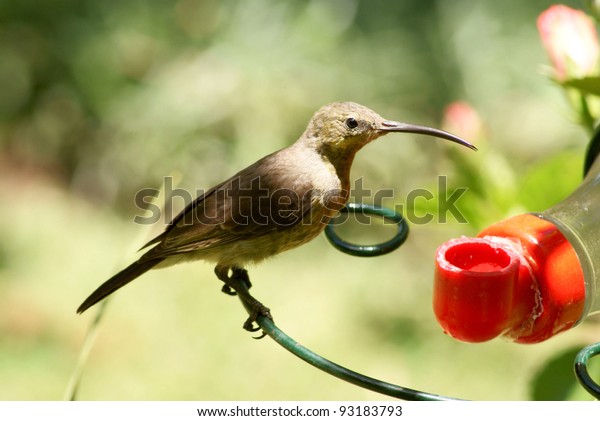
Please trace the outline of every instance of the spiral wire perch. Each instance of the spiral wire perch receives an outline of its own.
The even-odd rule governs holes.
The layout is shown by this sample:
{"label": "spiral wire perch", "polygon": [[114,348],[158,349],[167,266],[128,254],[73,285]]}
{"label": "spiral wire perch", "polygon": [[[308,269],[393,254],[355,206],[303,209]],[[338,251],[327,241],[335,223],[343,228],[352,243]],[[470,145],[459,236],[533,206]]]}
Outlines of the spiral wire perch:
{"label": "spiral wire perch", "polygon": [[[263,316],[259,316],[256,322],[263,332],[269,336],[284,348],[304,361],[325,372],[338,378],[360,387],[382,394],[396,398],[413,401],[440,401],[457,399],[408,388],[390,383],[367,376],[346,368],[319,355],[300,344],[278,328],[273,321]],[[404,243],[408,234],[408,226],[402,215],[386,208],[371,205],[350,203],[341,212],[359,213],[381,217],[386,221],[394,222],[398,227],[397,234],[390,240],[379,244],[366,246],[353,244],[343,240],[334,232],[333,225],[328,225],[325,232],[328,238],[337,249],[352,255],[366,257],[377,256],[391,252]],[[244,300],[240,298],[249,315],[253,310]],[[247,285],[241,285],[244,289]]]}
{"label": "spiral wire perch", "polygon": [[[310,350],[297,342],[278,328],[271,320],[263,316],[258,316],[256,322],[264,332],[284,348],[306,362],[323,371],[340,379],[369,390],[382,394],[400,399],[414,401],[433,401],[456,400],[456,399],[404,387],[376,379],[346,368],[329,360]],[[245,302],[241,300],[246,309],[251,311],[251,308],[247,307]]]}
{"label": "spiral wire perch", "polygon": [[339,237],[335,231],[335,222],[330,223],[325,229],[326,236],[333,246],[337,249],[343,252],[354,256],[365,257],[374,257],[389,253],[395,250],[403,244],[407,237],[409,232],[408,224],[402,215],[389,209],[378,206],[359,203],[348,203],[341,211],[341,213],[360,213],[364,215],[372,215],[382,217],[385,222],[394,222],[397,226],[397,234],[389,240],[385,242],[374,245],[359,245],[348,242]]}
{"label": "spiral wire perch", "polygon": [[583,348],[577,355],[575,359],[574,369],[577,379],[585,390],[597,399],[600,399],[600,385],[592,379],[588,372],[588,365],[589,359],[600,354],[600,342],[598,342]]}

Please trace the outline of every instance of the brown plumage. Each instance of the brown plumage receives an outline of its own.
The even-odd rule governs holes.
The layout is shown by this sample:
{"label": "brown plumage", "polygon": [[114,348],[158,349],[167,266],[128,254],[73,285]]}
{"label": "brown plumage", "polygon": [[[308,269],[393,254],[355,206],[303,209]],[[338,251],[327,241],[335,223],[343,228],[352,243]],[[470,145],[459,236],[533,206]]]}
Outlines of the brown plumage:
{"label": "brown plumage", "polygon": [[306,243],[319,234],[348,200],[350,185],[349,175],[354,156],[364,145],[389,132],[404,132],[419,133],[443,138],[476,149],[469,143],[453,135],[436,129],[385,120],[370,109],[355,103],[340,102],[324,106],[314,114],[302,136],[292,145],[263,158],[198,197],[173,219],[164,232],[146,244],[143,248],[152,247],[135,262],[105,282],[86,299],[76,311],[80,313],[150,269],[169,266],[183,261],[200,259],[216,263],[215,273],[225,284],[223,291],[232,294],[236,291],[255,310],[244,326],[251,331],[253,321],[260,314],[270,317],[269,310],[257,301],[244,289],[238,291],[239,282],[249,282],[245,266]]}

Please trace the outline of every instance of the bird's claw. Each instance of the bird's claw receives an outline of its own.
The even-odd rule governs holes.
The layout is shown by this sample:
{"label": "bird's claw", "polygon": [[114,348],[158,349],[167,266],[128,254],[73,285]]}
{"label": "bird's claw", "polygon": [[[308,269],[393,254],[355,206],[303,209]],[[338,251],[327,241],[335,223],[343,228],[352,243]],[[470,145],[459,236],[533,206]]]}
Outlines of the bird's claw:
{"label": "bird's claw", "polygon": [[254,336],[251,338],[258,340],[259,340],[267,336],[267,333],[263,331],[259,336]]}
{"label": "bird's claw", "polygon": [[230,296],[236,296],[237,294],[238,293],[229,286],[225,284],[224,284],[221,289],[222,292]]}
{"label": "bird's claw", "polygon": [[[270,313],[270,309],[261,304],[262,303],[257,302],[257,304],[248,318],[244,323],[243,328],[250,332],[256,332],[262,329],[257,324],[255,327],[255,323],[259,316],[262,316],[272,321],[274,321]],[[264,332],[259,336],[253,339],[261,339],[265,337],[268,333]]]}
{"label": "bird's claw", "polygon": [[[252,285],[249,279],[248,272],[244,269],[235,267],[231,268],[231,274],[229,277],[229,268],[216,266],[215,271],[216,275],[224,284],[220,291],[231,296],[238,296],[249,310],[250,315],[244,323],[243,327],[246,331],[253,332],[261,331],[261,327],[256,323],[257,319],[261,316],[273,321],[269,308],[265,306],[253,297],[248,290]],[[263,330],[263,333],[254,339],[261,339],[267,335]]]}

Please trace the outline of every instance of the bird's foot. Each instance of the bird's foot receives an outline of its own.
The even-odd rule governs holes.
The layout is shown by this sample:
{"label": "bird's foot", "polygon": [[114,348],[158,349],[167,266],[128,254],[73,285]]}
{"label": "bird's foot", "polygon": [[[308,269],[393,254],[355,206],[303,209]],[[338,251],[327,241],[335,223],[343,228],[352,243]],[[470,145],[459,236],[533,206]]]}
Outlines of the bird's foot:
{"label": "bird's foot", "polygon": [[[235,267],[231,269],[231,276],[229,276],[229,268],[217,266],[215,272],[217,276],[224,284],[222,288],[222,292],[233,296],[237,295],[250,310],[250,315],[243,325],[244,329],[250,332],[256,332],[260,330],[259,326],[254,325],[259,316],[265,317],[272,321],[273,319],[270,312],[270,309],[254,298],[248,291],[252,285],[249,279],[248,272],[244,269]],[[267,334],[263,332],[263,334],[255,339],[263,338]]]}
{"label": "bird's foot", "polygon": [[[270,313],[270,309],[260,303],[261,302],[256,301],[257,306],[254,306],[252,310],[250,315],[244,323],[243,326],[244,329],[250,332],[256,332],[261,330],[260,326],[254,324],[259,316],[266,317],[272,321],[273,319]],[[266,332],[262,331],[264,332],[259,336],[253,338],[257,339],[261,339],[266,336]]]}
{"label": "bird's foot", "polygon": [[252,286],[248,275],[247,270],[240,268],[232,268],[232,275],[228,276],[228,269],[224,272],[215,268],[215,271],[218,278],[224,282],[224,284],[221,290],[224,293],[231,296],[236,296],[237,294],[236,289],[222,278],[227,278],[236,281],[236,283],[242,282],[246,285],[246,289],[250,289]]}
{"label": "bird's foot", "polygon": [[236,296],[237,294],[231,287],[226,284],[224,284],[221,289],[222,292],[230,296]]}

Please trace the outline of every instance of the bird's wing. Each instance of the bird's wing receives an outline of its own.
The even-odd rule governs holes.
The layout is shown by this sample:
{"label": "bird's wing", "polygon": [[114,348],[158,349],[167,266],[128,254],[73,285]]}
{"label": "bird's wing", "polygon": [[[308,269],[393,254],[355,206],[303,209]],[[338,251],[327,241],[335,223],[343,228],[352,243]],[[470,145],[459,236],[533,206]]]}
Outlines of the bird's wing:
{"label": "bird's wing", "polygon": [[175,217],[164,233],[146,245],[157,243],[156,247],[144,254],[144,259],[152,259],[214,247],[245,239],[258,237],[273,231],[288,229],[302,222],[311,211],[313,200],[318,200],[318,192],[313,191],[310,179],[301,175],[292,175],[274,167],[272,157],[268,156],[197,198]]}
{"label": "bird's wing", "polygon": [[149,241],[141,247],[138,251],[142,250],[150,246],[161,242],[165,239],[167,235],[173,228],[176,225],[183,219],[187,219],[187,215],[194,210],[194,208],[202,206],[203,202],[206,197],[210,197],[216,189],[220,188],[226,183],[224,182],[203,193],[203,194],[194,199],[193,201],[186,205],[184,209],[177,214],[167,225],[164,231],[160,234]]}

